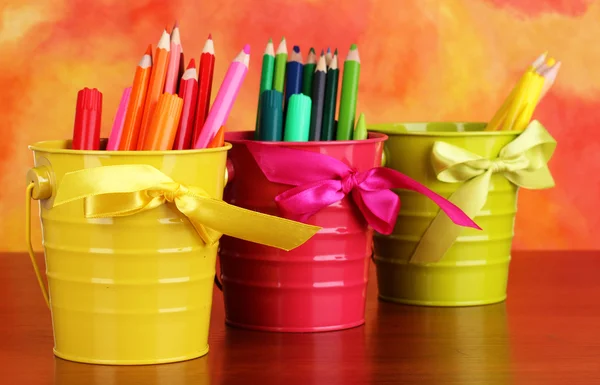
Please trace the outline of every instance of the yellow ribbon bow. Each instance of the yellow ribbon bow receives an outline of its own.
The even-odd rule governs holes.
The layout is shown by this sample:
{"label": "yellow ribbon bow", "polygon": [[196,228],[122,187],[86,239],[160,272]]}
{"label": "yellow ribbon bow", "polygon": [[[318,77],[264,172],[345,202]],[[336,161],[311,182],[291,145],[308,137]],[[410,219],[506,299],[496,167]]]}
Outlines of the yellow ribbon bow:
{"label": "yellow ribbon bow", "polygon": [[79,199],[85,198],[84,211],[86,218],[119,217],[131,215],[155,208],[166,203],[174,203],[177,209],[187,217],[203,241],[208,245],[214,245],[223,234],[237,238],[289,251],[303,244],[322,228],[237,207],[211,197],[201,188],[179,184],[157,169],[149,165],[117,165],[92,168],[67,173],[60,182],[54,205],[58,206]]}
{"label": "yellow ribbon bow", "polygon": [[[449,183],[465,182],[448,199],[463,210],[469,217],[474,218],[486,203],[491,177],[493,173],[502,173],[504,177],[517,186],[532,189],[541,189],[553,187],[554,182],[547,165],[556,147],[556,141],[538,121],[532,121],[524,131],[514,140],[502,148],[497,159],[490,160],[445,142],[435,142],[432,152],[432,163],[438,180]],[[440,211],[426,230],[410,259],[410,263],[429,263],[439,261],[457,238],[462,228],[453,224],[446,214]]]}

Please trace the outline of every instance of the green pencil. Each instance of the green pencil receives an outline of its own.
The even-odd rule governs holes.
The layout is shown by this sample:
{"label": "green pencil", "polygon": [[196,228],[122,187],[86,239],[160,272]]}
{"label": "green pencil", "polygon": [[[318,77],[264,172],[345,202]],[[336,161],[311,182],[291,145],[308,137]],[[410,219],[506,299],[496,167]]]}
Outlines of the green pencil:
{"label": "green pencil", "polygon": [[352,44],[349,52],[344,64],[338,121],[336,140],[351,140],[355,121],[358,87],[360,72],[360,61],[358,49],[356,44]]}
{"label": "green pencil", "polygon": [[337,95],[339,75],[337,49],[333,56],[327,71],[326,80],[326,85],[324,101],[323,118],[323,123],[321,135],[321,140],[326,141],[330,141],[335,140],[336,136],[334,123],[337,103]]}
{"label": "green pencil", "polygon": [[275,56],[273,43],[271,38],[267,45],[263,56],[259,95],[258,101],[257,116],[255,130],[255,135],[254,137],[257,141],[259,138],[259,123],[260,101],[262,93],[267,90],[271,90],[273,85],[274,66]]}
{"label": "green pencil", "polygon": [[363,140],[367,139],[368,135],[367,129],[366,126],[365,117],[364,113],[361,113],[357,122],[356,127],[354,131],[353,138],[353,140]]}
{"label": "green pencil", "polygon": [[305,95],[310,97],[312,94],[312,82],[313,76],[316,66],[316,54],[314,48],[310,48],[306,63],[304,64],[303,73],[303,82],[302,93]]}
{"label": "green pencil", "polygon": [[285,37],[283,37],[277,49],[275,57],[274,72],[273,85],[272,89],[282,93],[284,92],[285,79],[286,69],[288,54]]}

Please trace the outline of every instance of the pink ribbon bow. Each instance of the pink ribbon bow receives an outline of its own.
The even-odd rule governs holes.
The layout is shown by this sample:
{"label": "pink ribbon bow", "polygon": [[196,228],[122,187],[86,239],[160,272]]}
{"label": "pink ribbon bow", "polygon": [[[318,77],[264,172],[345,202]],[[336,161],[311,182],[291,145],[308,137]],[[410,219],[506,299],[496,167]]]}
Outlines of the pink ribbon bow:
{"label": "pink ribbon bow", "polygon": [[383,167],[377,167],[361,172],[330,156],[318,153],[256,143],[248,141],[246,146],[267,178],[270,182],[296,186],[276,196],[275,201],[282,213],[285,217],[303,222],[318,211],[342,199],[349,194],[369,225],[376,231],[382,234],[391,234],[401,207],[400,197],[389,189],[396,188],[411,190],[425,195],[437,204],[449,217],[457,225],[479,229],[481,228],[459,208],[455,205],[411,178],[395,170]]}

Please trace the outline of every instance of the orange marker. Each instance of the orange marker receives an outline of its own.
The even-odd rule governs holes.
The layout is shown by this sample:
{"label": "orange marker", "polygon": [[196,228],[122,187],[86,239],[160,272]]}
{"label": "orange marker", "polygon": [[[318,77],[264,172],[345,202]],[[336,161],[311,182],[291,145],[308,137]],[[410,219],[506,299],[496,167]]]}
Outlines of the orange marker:
{"label": "orange marker", "polygon": [[144,142],[141,142],[141,150],[171,150],[175,139],[183,105],[183,99],[175,95],[165,93],[160,96],[150,125]]}
{"label": "orange marker", "polygon": [[224,146],[225,140],[224,142],[225,128],[226,127],[222,126],[221,127],[217,133],[209,143],[207,147],[208,148],[216,148]]}
{"label": "orange marker", "polygon": [[137,66],[135,74],[131,93],[122,130],[122,135],[118,146],[118,150],[136,150],[138,141],[139,133],[141,125],[145,101],[151,73],[152,59],[151,45],[149,45],[144,55]]}
{"label": "orange marker", "polygon": [[138,149],[142,149],[141,146],[145,143],[148,130],[159,98],[163,92],[166,76],[170,50],[170,35],[165,29],[159,41],[155,52],[152,70],[148,88],[138,142]]}

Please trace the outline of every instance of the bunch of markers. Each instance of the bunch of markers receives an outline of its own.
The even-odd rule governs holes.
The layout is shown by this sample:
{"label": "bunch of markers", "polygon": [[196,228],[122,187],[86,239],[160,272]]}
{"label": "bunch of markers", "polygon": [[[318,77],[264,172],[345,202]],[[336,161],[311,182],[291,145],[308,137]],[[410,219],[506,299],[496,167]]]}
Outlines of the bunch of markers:
{"label": "bunch of markers", "polygon": [[[193,57],[185,68],[179,27],[176,22],[170,34],[164,29],[153,55],[151,44],[147,49],[136,69],[132,85],[124,89],[113,123],[106,150],[114,151],[199,149],[224,146],[224,126],[248,69],[250,48],[247,44],[232,62],[218,91],[214,104],[210,105],[215,57],[212,36],[208,37],[201,55],[198,71]],[[85,88],[78,93],[72,145],[72,149],[83,150],[100,150],[100,139],[102,108],[102,93],[96,89]]]}
{"label": "bunch of markers", "polygon": [[263,57],[255,135],[255,140],[300,142],[307,141],[358,140],[368,138],[363,114],[359,119],[355,129],[356,108],[360,70],[360,61],[357,45],[352,45],[344,63],[338,119],[335,120],[338,98],[339,67],[337,48],[332,56],[330,48],[317,58],[314,48],[310,48],[305,64],[299,47],[295,45],[289,58],[285,39],[283,37],[275,53],[273,42],[269,40]]}

